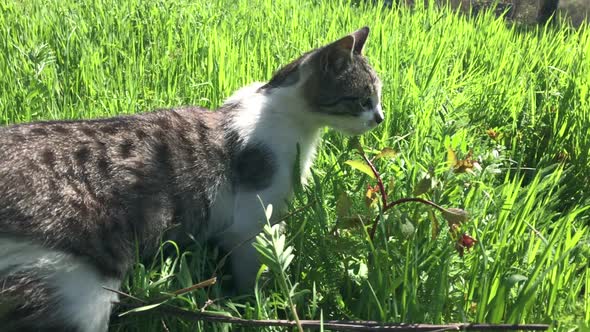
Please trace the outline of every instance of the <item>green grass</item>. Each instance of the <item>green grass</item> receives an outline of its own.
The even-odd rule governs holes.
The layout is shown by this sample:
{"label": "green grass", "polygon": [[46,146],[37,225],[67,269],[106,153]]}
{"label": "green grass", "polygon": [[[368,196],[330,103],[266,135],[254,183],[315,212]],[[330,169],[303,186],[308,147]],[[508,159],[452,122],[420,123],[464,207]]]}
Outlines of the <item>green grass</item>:
{"label": "green grass", "polygon": [[[89,118],[137,112],[192,103],[214,108],[236,89],[252,81],[266,81],[277,68],[307,50],[333,40],[366,24],[372,27],[366,53],[384,82],[383,103],[387,120],[376,130],[360,139],[369,153],[391,146],[397,153],[394,158],[376,161],[393,199],[409,197],[425,175],[434,178],[432,188],[422,196],[446,207],[461,207],[470,212],[470,221],[461,227],[480,242],[460,258],[445,225],[435,237],[435,224],[444,220],[422,205],[408,204],[391,209],[382,219],[373,243],[359,223],[346,223],[335,207],[345,194],[352,203],[346,213],[358,213],[368,225],[379,212],[375,207],[365,207],[365,191],[375,181],[343,163],[358,157],[344,136],[326,130],[309,185],[295,197],[291,211],[310,203],[311,207],[291,216],[287,228],[287,242],[295,256],[286,273],[264,275],[254,297],[224,298],[219,286],[182,295],[170,303],[198,311],[211,299],[205,310],[249,318],[292,318],[291,300],[301,319],[366,319],[396,322],[431,322],[550,323],[563,330],[590,326],[590,228],[590,31],[586,29],[513,27],[487,13],[470,19],[443,8],[387,9],[339,1],[259,0],[188,1],[116,0],[10,0],[0,2],[0,120],[6,124],[44,119]],[[220,257],[214,249],[195,246],[186,252],[167,242],[168,254],[136,266],[123,289],[141,298],[153,298],[210,278]],[[148,311],[149,315],[131,314],[114,320],[113,330],[161,331],[163,320],[171,331],[230,330],[229,325],[187,322]],[[464,157],[471,148],[481,167],[472,173],[451,172],[446,157],[449,147]],[[485,132],[491,128],[499,135],[494,141]],[[295,284],[297,293],[288,296],[286,290]]]}

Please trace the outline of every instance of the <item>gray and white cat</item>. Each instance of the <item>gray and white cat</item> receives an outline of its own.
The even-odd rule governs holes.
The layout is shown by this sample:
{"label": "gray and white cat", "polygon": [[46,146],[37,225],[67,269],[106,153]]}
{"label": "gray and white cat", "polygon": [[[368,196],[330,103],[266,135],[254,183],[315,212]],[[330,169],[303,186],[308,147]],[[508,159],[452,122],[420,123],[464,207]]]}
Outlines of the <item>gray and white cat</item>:
{"label": "gray and white cat", "polygon": [[[117,295],[102,288],[118,289],[133,260],[138,243],[142,252],[152,251],[167,229],[176,224],[181,224],[181,233],[190,233],[202,239],[215,238],[224,249],[229,250],[258,232],[265,218],[258,198],[281,211],[293,190],[292,174],[299,143],[301,168],[304,174],[312,164],[321,128],[328,126],[348,134],[361,134],[377,126],[384,118],[380,104],[380,81],[361,53],[370,30],[365,27],[326,46],[310,51],[278,71],[268,83],[248,86],[237,91],[215,113],[195,106],[96,120],[39,122],[0,128],[0,326],[3,331],[106,331],[113,302],[117,302]],[[244,245],[230,256],[232,271],[237,288],[243,291],[252,287],[259,264],[252,245]]]}

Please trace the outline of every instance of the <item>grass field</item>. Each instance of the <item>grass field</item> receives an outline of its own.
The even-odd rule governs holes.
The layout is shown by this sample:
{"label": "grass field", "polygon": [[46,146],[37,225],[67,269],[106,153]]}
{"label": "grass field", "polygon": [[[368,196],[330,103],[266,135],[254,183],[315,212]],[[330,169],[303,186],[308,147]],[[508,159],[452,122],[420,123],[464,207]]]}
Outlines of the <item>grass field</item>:
{"label": "grass field", "polygon": [[[219,0],[215,1],[163,0],[10,0],[0,2],[0,122],[7,124],[43,119],[94,118],[188,104],[215,108],[236,89],[252,81],[266,81],[275,70],[303,52],[333,40],[366,24],[372,28],[365,52],[384,82],[383,105],[387,119],[378,129],[361,137],[361,143],[369,157],[387,146],[396,152],[375,161],[392,200],[417,194],[442,206],[466,209],[471,217],[460,229],[479,241],[460,258],[442,215],[421,204],[402,204],[381,214],[379,204],[366,205],[367,187],[376,181],[345,162],[360,159],[347,138],[326,130],[310,183],[297,194],[290,210],[285,245],[293,249],[294,259],[289,263],[284,256],[267,261],[272,270],[263,276],[254,297],[225,297],[219,284],[170,299],[168,303],[191,310],[202,310],[251,319],[293,318],[292,303],[301,319],[342,319],[434,323],[463,322],[548,323],[561,330],[590,328],[590,67],[590,31],[585,27],[573,31],[566,27],[534,28],[512,25],[487,14],[470,19],[447,10],[431,8],[386,9],[334,0]],[[137,265],[122,289],[140,298],[153,299],[211,277],[221,257],[215,250],[195,244],[188,252],[165,243],[168,254]],[[162,331],[164,324],[172,331],[229,331],[229,325],[189,322],[157,313],[158,307],[144,312],[113,317],[113,331]],[[268,238],[263,250],[276,254],[280,244]],[[374,241],[369,240],[370,223],[381,215]],[[466,159],[471,149],[474,168],[455,165]]]}

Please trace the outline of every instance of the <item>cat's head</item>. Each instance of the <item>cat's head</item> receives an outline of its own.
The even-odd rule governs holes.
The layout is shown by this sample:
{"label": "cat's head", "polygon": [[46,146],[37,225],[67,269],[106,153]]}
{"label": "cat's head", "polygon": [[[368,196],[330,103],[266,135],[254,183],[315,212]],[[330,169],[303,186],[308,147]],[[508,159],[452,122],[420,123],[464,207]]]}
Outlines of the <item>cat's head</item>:
{"label": "cat's head", "polygon": [[369,27],[364,27],[327,45],[307,53],[278,71],[269,82],[262,89],[272,90],[276,88],[287,87],[293,87],[306,104],[302,111],[308,116],[321,125],[331,127],[346,134],[353,135],[361,134],[375,127],[385,119],[381,107],[381,83],[376,73],[362,54],[369,32]]}

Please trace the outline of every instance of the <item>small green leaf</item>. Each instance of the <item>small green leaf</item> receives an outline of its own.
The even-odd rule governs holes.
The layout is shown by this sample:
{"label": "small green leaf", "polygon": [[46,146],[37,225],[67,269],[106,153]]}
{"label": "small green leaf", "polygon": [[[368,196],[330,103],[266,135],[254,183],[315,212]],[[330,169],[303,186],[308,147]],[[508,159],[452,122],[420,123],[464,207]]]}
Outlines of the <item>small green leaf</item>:
{"label": "small green leaf", "polygon": [[389,147],[384,147],[375,157],[375,159],[387,158],[390,159],[394,158],[397,154],[393,149]]}
{"label": "small green leaf", "polygon": [[289,246],[287,246],[280,256],[281,264],[284,264],[286,261],[288,256],[292,255],[293,247]]}
{"label": "small green leaf", "polygon": [[353,204],[352,200],[349,197],[346,192],[343,191],[339,196],[337,201],[336,204],[336,215],[340,218],[342,218],[349,215],[350,214],[350,210]]}
{"label": "small green leaf", "polygon": [[353,168],[362,172],[368,175],[375,180],[375,176],[370,167],[362,161],[356,160],[349,160],[345,162],[347,164]]}
{"label": "small green leaf", "polygon": [[285,244],[285,240],[286,240],[284,235],[280,235],[277,240],[274,244],[274,247],[277,254],[279,256],[283,253]]}
{"label": "small green leaf", "polygon": [[432,240],[436,240],[440,232],[440,224],[435,214],[431,209],[428,214],[432,225],[432,231],[431,238]]}
{"label": "small green leaf", "polygon": [[273,209],[273,208],[272,204],[268,204],[265,210],[265,213],[267,220],[270,220],[272,215]]}
{"label": "small green leaf", "polygon": [[520,274],[513,274],[505,278],[505,281],[504,282],[506,283],[507,289],[511,289],[516,283],[528,280],[529,279],[525,276]]}
{"label": "small green leaf", "polygon": [[422,178],[416,185],[413,191],[413,196],[418,196],[428,192],[431,189],[432,185],[432,178],[429,176],[425,176],[427,177]]}
{"label": "small green leaf", "polygon": [[193,285],[193,282],[192,277],[190,271],[190,267],[187,261],[187,260],[186,256],[189,254],[185,253],[181,256],[180,261],[180,263],[179,270],[177,274],[177,279],[183,288],[186,287]]}
{"label": "small green leaf", "polygon": [[448,209],[443,209],[441,212],[443,216],[444,220],[445,219],[451,224],[459,225],[466,222],[468,220],[469,216],[467,212],[465,210],[457,208],[446,208]]}
{"label": "small green leaf", "polygon": [[159,306],[163,304],[165,301],[154,304],[152,304],[135,308],[122,313],[119,315],[120,317],[131,313],[143,312],[144,311],[150,310]]}
{"label": "small green leaf", "polygon": [[295,193],[300,193],[303,191],[303,187],[301,181],[301,175],[302,177],[301,168],[301,156],[300,145],[301,144],[297,143],[296,148],[296,156],[293,169],[292,176],[293,188]]}
{"label": "small green leaf", "polygon": [[413,235],[415,231],[415,227],[411,221],[407,220],[406,221],[405,223],[403,222],[399,224],[401,234],[405,237],[409,237]]}
{"label": "small green leaf", "polygon": [[458,160],[455,152],[451,147],[447,147],[447,162],[452,169],[457,163],[457,159]]}
{"label": "small green leaf", "polygon": [[358,137],[354,137],[349,140],[349,146],[351,149],[355,149],[361,154],[365,154],[364,150],[360,141]]}
{"label": "small green leaf", "polygon": [[[363,226],[363,216],[362,216],[358,214],[354,214],[354,215],[339,217],[338,222],[338,229],[347,229],[360,228]],[[371,218],[369,217],[365,217],[364,219],[368,220]]]}
{"label": "small green leaf", "polygon": [[282,270],[284,271],[286,270],[294,258],[295,256],[292,254],[291,254],[286,257],[284,263],[283,261]]}

